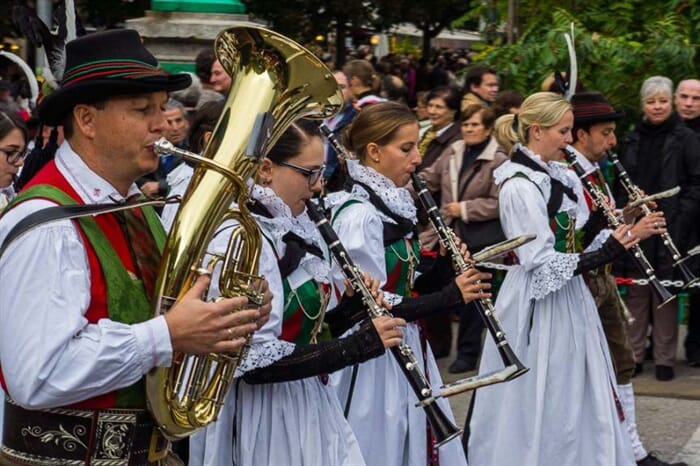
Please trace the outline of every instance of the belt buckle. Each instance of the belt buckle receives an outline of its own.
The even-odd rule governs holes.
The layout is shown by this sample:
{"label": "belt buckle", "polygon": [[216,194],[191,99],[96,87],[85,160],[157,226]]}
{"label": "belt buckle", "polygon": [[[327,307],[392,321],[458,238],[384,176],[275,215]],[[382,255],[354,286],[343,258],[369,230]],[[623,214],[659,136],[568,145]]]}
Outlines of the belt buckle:
{"label": "belt buckle", "polygon": [[166,458],[168,454],[170,442],[163,436],[157,427],[154,427],[152,433],[148,453],[148,459],[149,463],[155,463]]}

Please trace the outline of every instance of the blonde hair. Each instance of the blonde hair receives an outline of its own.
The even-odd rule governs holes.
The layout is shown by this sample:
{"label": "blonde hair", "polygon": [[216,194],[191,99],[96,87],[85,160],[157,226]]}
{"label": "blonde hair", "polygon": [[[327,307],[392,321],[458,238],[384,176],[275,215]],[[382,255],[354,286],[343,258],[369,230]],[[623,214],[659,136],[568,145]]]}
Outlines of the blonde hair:
{"label": "blonde hair", "polygon": [[500,145],[509,151],[515,143],[519,142],[525,144],[529,143],[529,130],[532,125],[537,124],[546,129],[559,123],[567,111],[571,111],[571,105],[559,94],[551,92],[539,92],[529,96],[524,100],[517,116],[517,125],[515,125],[515,115],[507,114],[499,117],[495,124],[495,136]]}

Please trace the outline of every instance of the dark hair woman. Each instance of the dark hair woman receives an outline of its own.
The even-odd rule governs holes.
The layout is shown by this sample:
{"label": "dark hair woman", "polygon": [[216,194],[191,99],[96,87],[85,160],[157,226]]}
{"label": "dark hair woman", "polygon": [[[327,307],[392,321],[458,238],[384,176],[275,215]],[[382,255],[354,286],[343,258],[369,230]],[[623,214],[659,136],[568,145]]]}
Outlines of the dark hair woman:
{"label": "dark hair woman", "polygon": [[451,144],[460,138],[459,125],[455,124],[459,120],[460,112],[460,94],[458,89],[454,87],[443,86],[431,90],[426,98],[427,104],[427,114],[431,125],[419,133],[418,149],[422,158],[418,168],[418,172],[433,164],[444,150]]}
{"label": "dark hair woman", "polygon": [[0,112],[0,211],[14,196],[14,191],[13,182],[22,166],[26,153],[27,129],[23,121],[15,114]]}
{"label": "dark hair woman", "polygon": [[[337,397],[325,374],[384,354],[384,348],[400,344],[403,319],[380,317],[370,320],[356,300],[344,298],[334,312],[362,315],[358,331],[345,338],[316,343],[328,302],[336,305],[336,293],[329,279],[330,263],[326,248],[315,226],[306,213],[306,202],[320,190],[323,170],[323,145],[316,123],[301,120],[294,124],[282,135],[258,168],[258,182],[252,189],[250,208],[262,232],[263,240],[259,273],[266,277],[274,297],[270,320],[254,334],[247,356],[238,367],[238,376],[218,420],[192,441],[190,464],[241,464],[348,465],[365,464],[351,427],[345,419]],[[233,224],[223,225],[209,247],[209,251],[224,253]],[[217,270],[211,283],[217,283]]]}

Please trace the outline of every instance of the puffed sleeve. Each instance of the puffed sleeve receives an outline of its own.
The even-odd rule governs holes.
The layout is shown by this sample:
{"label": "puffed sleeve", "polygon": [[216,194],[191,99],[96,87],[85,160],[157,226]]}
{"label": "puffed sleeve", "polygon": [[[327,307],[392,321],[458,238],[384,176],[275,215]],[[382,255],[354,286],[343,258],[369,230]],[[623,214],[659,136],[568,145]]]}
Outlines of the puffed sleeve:
{"label": "puffed sleeve", "polygon": [[579,258],[577,254],[567,254],[558,252],[554,249],[555,239],[550,227],[544,198],[536,185],[528,179],[521,177],[513,177],[502,184],[499,196],[499,206],[501,223],[505,234],[507,238],[513,238],[520,235],[531,234],[537,234],[536,239],[516,249],[516,254],[520,264],[529,272],[533,274],[530,298],[537,299],[542,299],[548,294],[557,290],[573,277]]}

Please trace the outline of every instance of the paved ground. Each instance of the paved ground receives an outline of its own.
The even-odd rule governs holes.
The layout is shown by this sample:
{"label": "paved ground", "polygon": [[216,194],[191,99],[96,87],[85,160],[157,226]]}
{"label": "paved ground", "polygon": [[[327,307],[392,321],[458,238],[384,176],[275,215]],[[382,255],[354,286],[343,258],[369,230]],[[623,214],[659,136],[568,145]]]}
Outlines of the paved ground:
{"label": "paved ground", "polygon": [[[646,448],[658,452],[658,456],[667,461],[684,461],[693,466],[700,466],[700,368],[692,368],[685,365],[685,361],[680,360],[676,367],[676,378],[669,382],[657,382],[653,376],[654,366],[649,361],[645,366],[645,371],[633,380],[636,396],[637,419],[640,435]],[[471,394],[462,394],[451,398],[450,400],[458,425],[463,426],[469,402],[471,398]],[[455,375],[447,373],[447,368],[453,359],[453,355],[438,361],[444,381],[449,382],[472,375],[473,372]],[[678,351],[679,360],[684,352]],[[681,337],[684,333],[682,328]],[[456,326],[454,332],[456,336]]]}

